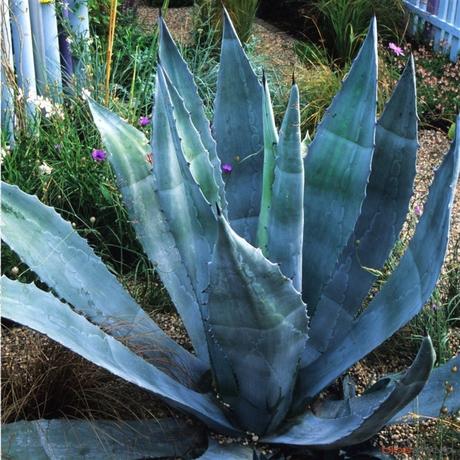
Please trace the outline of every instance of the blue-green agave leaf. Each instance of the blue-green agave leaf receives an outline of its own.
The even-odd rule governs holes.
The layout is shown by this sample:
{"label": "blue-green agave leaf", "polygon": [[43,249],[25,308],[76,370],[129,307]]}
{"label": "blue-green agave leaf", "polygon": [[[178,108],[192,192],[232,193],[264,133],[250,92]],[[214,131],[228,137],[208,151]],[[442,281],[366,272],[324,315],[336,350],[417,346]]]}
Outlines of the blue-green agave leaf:
{"label": "blue-green agave leaf", "polygon": [[224,9],[224,27],[213,124],[212,130],[217,143],[217,152],[222,163],[232,165],[232,172],[225,175],[225,190],[229,208],[228,215],[233,228],[250,243],[255,241],[261,198],[263,161],[263,115],[261,109],[263,102],[263,94],[262,87],[252,68],[237,36],[227,12]]}
{"label": "blue-green agave leaf", "polygon": [[[24,193],[17,187],[2,182],[2,238],[41,279],[59,295],[90,319],[116,337],[122,337],[149,359],[155,361],[164,361],[166,353],[176,365],[171,367],[172,372],[176,366],[179,370],[185,366],[190,369],[193,379],[198,379],[206,369],[195,357],[177,344],[163,332],[122,287],[115,277],[95,254],[86,241],[53,209],[40,202],[37,197]],[[179,379],[180,373],[174,373]]]}
{"label": "blue-green agave leaf", "polygon": [[184,105],[186,109],[190,114],[191,121],[199,133],[202,143],[208,152],[209,158],[213,168],[213,173],[215,181],[219,188],[219,194],[221,198],[221,205],[226,207],[226,202],[224,198],[224,183],[221,174],[221,164],[216,149],[216,143],[211,133],[209,120],[206,117],[203,103],[200,97],[191,72],[176,46],[166,25],[162,17],[159,17],[159,23],[160,35],[158,55],[162,65],[165,71],[183,100]]}
{"label": "blue-green agave leaf", "polygon": [[[44,292],[32,284],[25,284],[10,280],[4,276],[1,278],[2,298],[2,316],[6,318],[41,332],[86,359],[131,383],[154,393],[173,406],[193,414],[209,426],[219,430],[235,434],[237,432],[227,420],[212,396],[195,392],[180,383],[130,350],[121,343],[75,312],[66,304],[60,301],[50,293]],[[164,368],[168,368],[168,363],[163,363]]]}
{"label": "blue-green agave leaf", "polygon": [[[161,68],[165,79],[173,107],[175,123],[178,135],[181,141],[181,148],[186,159],[190,164],[190,169],[195,180],[199,185],[208,202],[213,203],[217,203],[221,209],[225,209],[224,197],[219,194],[224,192],[222,177],[219,172],[219,177],[222,184],[221,190],[219,189],[214,176],[214,169],[209,159],[209,153],[204,146],[199,133],[196,129],[191,120],[190,113],[186,108],[183,100],[167,75],[163,68]],[[162,66],[159,63],[158,67]]]}
{"label": "blue-green agave leaf", "polygon": [[360,316],[354,320],[348,335],[334,348],[328,350],[317,360],[299,372],[296,401],[300,408],[305,400],[313,397],[331,383],[347,369],[386,340],[418,313],[430,296],[440,273],[447,245],[453,199],[459,174],[460,156],[459,129],[457,135],[435,176],[422,216],[416,227],[415,234],[399,264],[383,287]]}
{"label": "blue-green agave leaf", "polygon": [[185,457],[194,449],[199,447],[204,443],[203,433],[196,427],[191,427],[182,421],[170,418],[161,420],[110,421],[106,420],[66,420],[62,419],[48,420],[42,419],[31,421],[23,421],[2,425],[2,452],[5,458],[12,460],[22,460],[30,458],[37,460],[67,460],[71,459],[90,460],[111,460],[115,459],[136,460],[144,458]]}
{"label": "blue-green agave leaf", "polygon": [[257,242],[256,246],[260,248],[265,256],[267,256],[268,232],[268,224],[272,199],[276,152],[278,141],[278,134],[275,123],[274,116],[268,84],[264,73],[263,78],[263,137],[264,149],[263,172],[263,179],[261,203],[260,211],[257,230]]}
{"label": "blue-green agave leaf", "polygon": [[274,429],[284,418],[290,405],[299,359],[307,337],[307,324],[306,307],[297,291],[293,288],[291,280],[282,275],[278,266],[265,259],[260,250],[253,247],[233,230],[223,216],[219,216],[219,233],[210,268],[210,283],[208,289],[208,304],[202,307],[208,335],[208,342],[217,390],[225,404],[229,405],[229,413],[244,429],[261,434]]}
{"label": "blue-green agave leaf", "polygon": [[168,222],[177,246],[190,277],[196,298],[201,301],[202,293],[208,284],[208,264],[210,260],[212,248],[215,242],[217,233],[217,224],[210,204],[206,199],[192,175],[183,153],[181,141],[176,126],[172,104],[162,66],[157,66],[157,75],[153,121],[155,128],[152,138],[152,148],[155,159],[153,170],[155,191],[158,195],[162,210]]}
{"label": "blue-green agave leaf", "polygon": [[305,355],[317,358],[328,346],[332,347],[345,337],[351,327],[353,320],[375,279],[374,275],[369,269],[381,270],[398,237],[404,222],[413,188],[417,147],[417,126],[415,72],[412,56],[408,62],[399,82],[377,125],[375,150],[372,163],[372,169],[360,217],[344,251],[339,260],[334,275],[325,287],[310,325],[310,336]]}
{"label": "blue-green agave leaf", "polygon": [[[314,416],[310,411],[299,417],[295,423],[286,432],[267,437],[263,441],[276,443],[334,448],[361,443],[368,439],[380,430],[390,418],[416,396],[422,389],[429,375],[435,360],[435,353],[430,339],[426,338],[422,343],[418,354],[411,367],[402,375],[384,382],[379,382],[379,388],[372,388],[362,396],[341,401],[326,401],[323,411],[319,408]],[[346,415],[333,415],[333,412]],[[322,418],[323,413],[328,418]],[[344,411],[342,406],[346,406]]]}
{"label": "blue-green agave leaf", "polygon": [[209,438],[208,448],[201,456],[196,459],[201,460],[253,460],[253,451],[251,448],[243,446],[239,444],[219,444],[215,439]]}
{"label": "blue-green agave leaf", "polygon": [[377,93],[377,38],[376,23],[374,18],[362,47],[339,91],[318,128],[314,138],[308,148],[308,153],[305,158],[304,236],[303,249],[303,296],[311,313],[314,312],[324,286],[332,275],[337,261],[352,233],[360,213],[369,175],[374,147],[376,101]]}
{"label": "blue-green agave leaf", "polygon": [[446,363],[433,370],[428,380],[421,393],[390,420],[390,423],[414,423],[425,417],[430,418],[434,418],[444,415],[441,409],[445,408],[449,413],[454,414],[460,410],[460,354],[458,354]]}
{"label": "blue-green agave leaf", "polygon": [[[104,144],[109,154],[108,158],[117,176],[117,181],[138,239],[155,267],[182,319],[199,358],[203,360],[202,368],[206,369],[207,355],[205,339],[198,302],[190,274],[179,249],[171,225],[164,212],[159,194],[155,192],[157,187],[148,158],[148,153],[151,151],[143,134],[110,111],[90,100],[89,103],[95,123],[100,133]],[[162,129],[158,136],[167,136],[169,132],[169,122],[163,117],[163,126],[159,125],[153,132]],[[178,160],[174,160],[171,166],[176,165]],[[167,151],[164,155],[175,153]],[[156,156],[152,161],[157,162]]]}
{"label": "blue-green agave leaf", "polygon": [[293,281],[294,288],[300,292],[302,287],[302,267],[303,217],[304,176],[303,160],[301,154],[300,123],[299,93],[297,85],[293,83],[287,109],[281,128],[277,150],[273,187],[273,193],[269,218],[267,256],[271,261],[279,264],[282,273]]}

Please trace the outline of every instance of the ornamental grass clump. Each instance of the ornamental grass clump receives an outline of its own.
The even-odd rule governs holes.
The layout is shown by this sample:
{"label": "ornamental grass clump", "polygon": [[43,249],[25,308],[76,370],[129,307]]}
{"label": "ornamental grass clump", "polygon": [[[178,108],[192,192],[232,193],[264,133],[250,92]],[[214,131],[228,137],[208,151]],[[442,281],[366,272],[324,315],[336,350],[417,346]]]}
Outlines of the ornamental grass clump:
{"label": "ornamental grass clump", "polygon": [[[160,43],[150,146],[144,134],[90,99],[89,103],[139,241],[156,268],[186,327],[194,352],[188,352],[167,336],[127,293],[82,238],[54,210],[9,184],[2,185],[3,239],[54,292],[2,277],[4,317],[38,330],[114,374],[156,394],[172,406],[196,417],[211,430],[237,437],[248,435],[267,443],[323,449],[345,448],[367,440],[385,425],[417,416],[436,417],[440,410],[459,410],[458,356],[429,375],[435,360],[431,339],[425,337],[411,367],[405,372],[385,377],[358,397],[347,378],[340,401],[316,398],[354,364],[386,340],[420,311],[435,286],[446,250],[452,202],[459,169],[459,132],[435,177],[412,241],[380,291],[362,308],[377,270],[381,269],[396,242],[406,216],[415,173],[417,125],[413,60],[409,59],[400,80],[380,119],[376,122],[377,72],[375,19],[343,85],[317,129],[313,142],[301,141],[298,86],[293,82],[286,112],[279,132],[274,122],[267,81],[260,83],[249,63],[226,13],[214,113],[211,128],[190,72],[160,17]],[[28,449],[59,451],[62,458],[77,458],[90,451],[93,458],[104,458],[106,451],[117,458],[184,456],[204,449],[203,438],[185,423],[166,421],[163,433],[156,420],[126,422],[126,431],[117,422],[39,421],[6,425],[2,431],[9,458],[25,458]],[[206,458],[222,458],[226,451],[233,458],[249,458],[251,451],[243,446],[220,446],[211,440]],[[452,392],[444,396],[444,381],[452,385]]]}

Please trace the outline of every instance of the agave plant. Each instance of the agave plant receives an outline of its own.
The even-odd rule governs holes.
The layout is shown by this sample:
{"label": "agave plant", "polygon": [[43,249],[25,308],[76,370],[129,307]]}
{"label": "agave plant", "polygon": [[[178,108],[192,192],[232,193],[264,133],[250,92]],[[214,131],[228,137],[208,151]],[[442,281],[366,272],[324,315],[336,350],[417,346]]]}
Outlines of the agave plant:
{"label": "agave plant", "polygon": [[[260,83],[250,65],[226,14],[214,117],[210,126],[192,77],[161,18],[151,146],[143,134],[92,100],[88,101],[105,145],[138,238],[167,288],[187,330],[195,353],[188,352],[165,334],[120,285],[85,241],[51,208],[12,185],[2,184],[3,239],[53,292],[2,277],[3,316],[41,332],[105,369],[163,398],[169,404],[196,417],[210,429],[226,435],[243,436],[249,433],[267,443],[323,449],[340,448],[364,442],[388,423],[398,422],[414,414],[437,417],[442,404],[450,411],[459,410],[458,356],[430,374],[435,358],[430,338],[425,338],[411,367],[405,372],[385,377],[359,396],[355,396],[352,383],[345,378],[342,400],[317,399],[318,395],[417,314],[434,290],[447,245],[451,208],[459,169],[459,132],[437,172],[415,234],[397,266],[379,292],[363,307],[368,293],[397,240],[406,215],[414,181],[417,144],[414,65],[410,58],[399,82],[380,119],[376,123],[376,96],[377,68],[375,19],[344,83],[310,143],[300,137],[298,86],[293,82],[286,113],[279,132],[275,127],[267,81]],[[185,456],[204,442],[202,436],[185,424],[168,420],[158,429],[158,421],[147,420],[128,423],[42,420],[7,424],[2,430],[8,458],[27,458],[32,448],[38,458],[127,458]],[[212,441],[202,458],[253,458],[250,450],[242,446],[223,447]],[[454,387],[445,397],[444,381]]]}

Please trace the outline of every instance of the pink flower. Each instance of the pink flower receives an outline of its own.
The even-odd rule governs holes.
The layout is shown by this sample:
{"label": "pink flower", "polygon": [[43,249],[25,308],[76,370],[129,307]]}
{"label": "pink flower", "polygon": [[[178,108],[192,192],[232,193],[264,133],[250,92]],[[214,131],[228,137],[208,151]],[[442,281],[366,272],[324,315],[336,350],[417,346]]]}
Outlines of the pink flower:
{"label": "pink flower", "polygon": [[392,42],[390,42],[388,46],[389,49],[397,56],[403,56],[404,54],[404,53],[403,49],[399,46]]}
{"label": "pink flower", "polygon": [[138,121],[138,122],[141,127],[143,127],[147,126],[150,122],[150,118],[147,116],[141,116]]}
{"label": "pink flower", "polygon": [[414,212],[417,217],[420,217],[422,214],[422,209],[417,203],[414,208]]}
{"label": "pink flower", "polygon": [[224,163],[226,164],[222,164],[221,168],[223,173],[225,174],[229,174],[231,173],[233,168],[231,164],[230,164]]}
{"label": "pink flower", "polygon": [[104,150],[100,149],[94,149],[91,155],[94,160],[98,162],[102,162],[103,161],[107,158],[107,154]]}

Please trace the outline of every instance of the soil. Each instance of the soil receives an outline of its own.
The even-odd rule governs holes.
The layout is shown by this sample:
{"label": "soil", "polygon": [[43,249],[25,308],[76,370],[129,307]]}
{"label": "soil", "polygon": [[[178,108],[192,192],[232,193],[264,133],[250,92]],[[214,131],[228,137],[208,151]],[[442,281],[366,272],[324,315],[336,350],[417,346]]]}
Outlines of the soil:
{"label": "soil", "polygon": [[[127,419],[171,416],[184,417],[147,392],[118,378],[91,364],[42,335],[22,327],[2,328],[2,423],[25,419],[62,417]],[[384,374],[398,371],[407,367],[414,355],[412,347],[394,347],[389,341],[349,371],[357,384],[358,393]],[[421,131],[420,136],[420,148],[417,164],[417,177],[415,185],[415,194],[410,207],[412,215],[416,206],[422,206],[435,169],[439,164],[450,143],[443,133],[434,131]],[[255,26],[255,34],[259,39],[259,52],[272,56],[274,65],[286,66],[287,61],[297,62],[292,48],[294,40],[283,32],[278,31],[259,19]],[[382,431],[373,441],[380,446],[414,446],[420,429],[427,438],[437,432],[437,421],[427,421],[423,427],[396,426]],[[190,344],[179,316],[175,313],[153,311],[152,316],[165,331],[180,343],[190,349]],[[167,21],[175,37],[180,40],[190,40],[191,8],[182,8],[177,10],[172,9],[168,12]],[[448,262],[453,263],[455,245],[459,244],[460,226],[460,194],[458,190],[452,213],[452,226]],[[158,13],[156,9],[139,6],[139,14],[147,28],[155,21]],[[453,329],[449,338],[452,354],[460,352],[460,328]],[[406,225],[406,234],[412,231],[411,225]]]}

